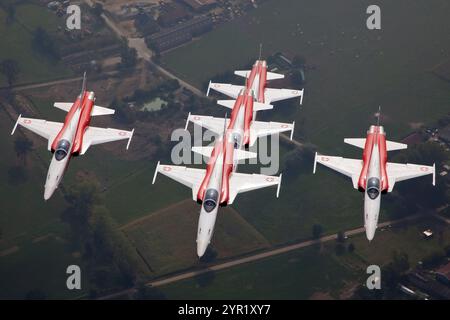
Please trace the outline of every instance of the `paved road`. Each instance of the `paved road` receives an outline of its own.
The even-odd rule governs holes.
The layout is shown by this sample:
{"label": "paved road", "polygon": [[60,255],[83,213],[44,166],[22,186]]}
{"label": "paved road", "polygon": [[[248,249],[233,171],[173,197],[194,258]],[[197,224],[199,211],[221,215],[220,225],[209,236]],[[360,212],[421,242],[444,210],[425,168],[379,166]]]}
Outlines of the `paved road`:
{"label": "paved road", "polygon": [[[191,271],[176,275],[152,281],[146,283],[147,286],[156,287],[174,283],[183,280],[189,279],[211,271],[219,271],[241,265],[246,263],[253,262],[271,257],[296,250],[320,243],[331,241],[337,239],[337,234],[331,234],[316,240],[309,240],[281,247],[245,257],[209,266],[202,269]],[[387,226],[399,224],[419,218],[421,214],[417,214],[406,218],[379,223],[378,228],[380,229]],[[128,294],[133,294],[137,290],[133,288],[131,289],[122,291],[117,293],[102,297],[99,299],[113,299]],[[344,232],[346,236],[352,236],[366,232],[365,231],[364,226]]]}

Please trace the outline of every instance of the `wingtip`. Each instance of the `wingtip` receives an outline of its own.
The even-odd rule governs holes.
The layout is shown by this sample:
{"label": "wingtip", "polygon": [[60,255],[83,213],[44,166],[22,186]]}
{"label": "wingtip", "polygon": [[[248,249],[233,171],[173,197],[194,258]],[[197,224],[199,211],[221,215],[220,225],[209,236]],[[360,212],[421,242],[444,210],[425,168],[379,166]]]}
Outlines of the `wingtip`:
{"label": "wingtip", "polygon": [[318,153],[316,152],[315,151],[314,163],[313,170],[313,174],[315,174],[316,170],[317,161],[317,157]]}
{"label": "wingtip", "polygon": [[436,184],[436,174],[435,163],[433,163],[433,179],[432,183],[434,187]]}
{"label": "wingtip", "polygon": [[128,150],[133,136],[134,134],[134,129],[135,131],[134,127],[131,132],[130,136],[128,140],[127,147],[126,145],[126,150]]}
{"label": "wingtip", "polygon": [[17,127],[20,119],[21,119],[21,115],[20,113],[13,128],[11,134],[12,135],[14,134]]}
{"label": "wingtip", "polygon": [[187,128],[189,124],[191,113],[190,111],[188,114],[188,116],[186,120],[185,129],[183,130],[187,131]]}
{"label": "wingtip", "polygon": [[206,95],[208,98],[209,95],[212,82],[211,79],[209,82],[207,91]]}
{"label": "wingtip", "polygon": [[304,92],[304,87],[301,91],[300,102],[300,106],[301,106],[303,102]]}
{"label": "wingtip", "polygon": [[279,198],[280,189],[281,189],[282,173],[281,173],[279,177],[279,180],[277,190],[276,197]]}
{"label": "wingtip", "polygon": [[156,166],[152,182],[152,186],[154,184],[157,176],[158,170],[160,163],[160,161],[158,161],[157,166]]}
{"label": "wingtip", "polygon": [[292,142],[294,133],[295,125],[295,121],[293,121],[292,126],[292,128],[290,136],[290,139]]}

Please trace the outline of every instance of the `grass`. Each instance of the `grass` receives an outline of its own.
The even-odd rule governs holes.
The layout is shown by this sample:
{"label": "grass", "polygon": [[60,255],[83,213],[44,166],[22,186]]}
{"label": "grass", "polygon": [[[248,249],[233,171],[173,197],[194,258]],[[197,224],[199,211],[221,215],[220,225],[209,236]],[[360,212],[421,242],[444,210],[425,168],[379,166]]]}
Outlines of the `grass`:
{"label": "grass", "polygon": [[[187,80],[200,85],[217,73],[234,69],[254,59],[260,41],[264,44],[265,55],[278,51],[305,56],[308,64],[317,69],[307,71],[308,80],[304,102],[306,106],[297,112],[296,118],[306,118],[305,129],[309,140],[318,145],[325,151],[339,151],[344,137],[348,135],[362,136],[370,123],[372,115],[379,105],[383,105],[388,133],[394,138],[400,137],[410,130],[409,122],[428,122],[438,118],[447,112],[450,94],[448,85],[431,75],[429,71],[440,62],[448,58],[450,43],[442,41],[448,34],[447,14],[450,4],[442,0],[435,0],[426,4],[419,1],[381,1],[380,6],[384,9],[382,31],[369,31],[365,25],[365,11],[370,1],[351,1],[344,6],[332,1],[322,0],[311,3],[304,1],[285,0],[281,1],[267,1],[249,15],[230,24],[223,25],[200,40],[163,55],[163,63]],[[236,77],[238,83],[243,81]],[[414,39],[408,36],[414,34]]]}
{"label": "grass", "polygon": [[[20,72],[16,83],[24,83],[42,81],[58,78],[71,75],[71,71],[65,67],[60,63],[56,63],[45,58],[36,53],[32,47],[32,32],[36,27],[41,26],[51,34],[55,32],[58,24],[61,24],[61,20],[54,14],[45,8],[34,4],[24,4],[17,7],[15,21],[10,24],[6,23],[6,13],[0,8],[0,38],[2,41],[2,45],[0,49],[0,61],[4,59],[13,59],[19,62]],[[6,80],[4,76],[0,74],[0,86],[6,85]]]}
{"label": "grass", "polygon": [[[51,299],[65,299],[76,298],[87,292],[88,283],[84,282],[83,269],[80,259],[69,254],[65,244],[61,239],[51,236],[38,242],[26,244],[16,252],[0,258],[0,288],[1,286],[0,299],[22,299],[26,297],[26,294],[32,290],[38,290],[45,294],[46,298]],[[71,291],[67,289],[66,284],[67,277],[66,270],[68,266],[73,264],[81,266],[82,290],[75,290]]]}
{"label": "grass", "polygon": [[[139,251],[151,269],[150,276],[157,276],[198,265],[199,261],[196,252],[196,245],[195,241],[200,207],[189,198],[168,208],[152,213],[146,220],[130,226],[125,229],[126,234]],[[267,247],[268,243],[258,232],[233,210],[229,208],[221,208],[217,220],[213,238],[210,246],[217,254],[217,259],[225,258]]]}
{"label": "grass", "polygon": [[[450,233],[447,226],[440,221],[433,218],[423,218],[413,223],[407,225],[397,226],[390,228],[385,228],[377,231],[374,241],[369,243],[364,237],[360,235],[350,240],[357,248],[356,253],[367,265],[372,264],[384,265],[391,260],[394,251],[407,253],[411,267],[416,266],[419,261],[439,248],[441,249],[450,244]],[[429,239],[424,239],[422,232],[430,228],[435,234],[433,238]]]}
{"label": "grass", "polygon": [[45,181],[46,169],[41,161],[32,154],[34,150],[27,156],[27,170],[29,177],[25,183],[18,185],[12,185],[8,183],[8,172],[9,168],[20,163],[15,154],[14,149],[14,139],[22,132],[16,132],[15,136],[11,137],[10,133],[13,123],[8,119],[5,111],[0,112],[0,133],[3,138],[0,141],[0,148],[5,151],[3,155],[0,159],[1,177],[0,178],[5,183],[0,184],[0,191],[2,195],[2,206],[0,210],[0,223],[3,233],[2,238],[4,242],[8,243],[13,239],[20,237],[30,238],[45,232],[45,229],[55,223],[59,223],[59,215],[65,206],[63,199],[59,194],[55,194],[51,201],[45,202],[43,198],[43,186]]}
{"label": "grass", "polygon": [[[314,68],[307,72],[304,106],[279,118],[282,113],[281,106],[273,112],[277,120],[303,122],[302,132],[305,139],[316,145],[321,153],[361,158],[361,150],[344,145],[343,139],[347,137],[363,137],[370,124],[374,122],[373,114],[381,104],[383,112],[382,122],[390,140],[399,140],[411,132],[413,123],[431,123],[449,112],[450,86],[430,73],[434,66],[449,58],[450,44],[446,39],[449,31],[447,20],[450,4],[443,0],[436,0],[426,3],[419,1],[380,1],[379,5],[382,9],[382,31],[371,31],[366,28],[366,9],[370,1],[351,0],[344,6],[337,2],[322,0],[311,3],[307,1],[284,0],[265,2],[245,17],[220,26],[197,41],[167,53],[162,58],[164,65],[189,82],[199,86],[216,74],[235,69],[255,59],[259,42],[264,44],[264,56],[280,51],[288,55],[300,54],[306,58],[307,65]],[[315,177],[310,174],[306,167],[303,174],[292,182],[283,184],[280,200],[270,201],[268,190],[253,192],[240,196],[236,203],[239,212],[273,243],[277,243],[310,236],[312,223],[321,223],[327,233],[362,225],[362,196],[353,189],[350,181],[320,167]],[[236,83],[242,83],[242,79],[236,77]]]}
{"label": "grass", "polygon": [[[182,281],[161,287],[162,291],[171,299],[308,299],[315,293],[325,293],[324,297],[339,298],[340,294],[345,294],[348,286],[365,282],[366,276],[366,266],[373,264],[384,266],[392,260],[393,251],[407,254],[411,267],[438,248],[442,248],[450,243],[450,232],[447,226],[432,217],[424,217],[411,224],[378,230],[376,237],[372,242],[368,242],[363,233],[352,237],[346,242],[355,244],[355,252],[337,256],[335,252],[336,242],[332,241],[325,243],[320,253],[316,246],[309,247],[263,260],[235,267],[196,278]],[[425,240],[422,236],[421,232],[430,227],[436,234],[434,239]]]}
{"label": "grass", "polygon": [[296,299],[307,299],[317,292],[331,292],[335,296],[351,274],[327,254],[321,254],[314,248],[308,248],[298,251],[270,258],[263,261],[251,263],[228,270],[206,274],[196,279],[186,280],[160,288],[169,299]]}

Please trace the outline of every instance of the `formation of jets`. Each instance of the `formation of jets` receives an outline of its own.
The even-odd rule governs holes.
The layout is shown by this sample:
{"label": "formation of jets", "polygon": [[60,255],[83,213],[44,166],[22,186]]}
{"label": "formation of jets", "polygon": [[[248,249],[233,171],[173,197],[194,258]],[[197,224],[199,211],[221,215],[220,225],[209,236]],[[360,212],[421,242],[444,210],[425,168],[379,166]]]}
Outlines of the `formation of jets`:
{"label": "formation of jets", "polygon": [[[272,186],[277,188],[276,195],[278,199],[282,175],[276,176],[238,173],[237,168],[239,161],[256,158],[257,154],[245,149],[252,146],[259,137],[288,132],[292,141],[295,123],[267,122],[255,120],[257,111],[273,109],[273,102],[297,97],[302,105],[304,90],[266,88],[267,80],[282,79],[284,75],[267,71],[267,62],[259,58],[250,70],[235,71],[235,75],[246,77],[245,86],[209,82],[207,96],[212,89],[228,96],[232,100],[217,100],[218,104],[231,109],[230,117],[221,118],[188,114],[185,130],[191,122],[215,133],[217,137],[213,146],[194,146],[192,150],[208,159],[205,169],[163,164],[157,164],[152,183],[154,185],[158,172],[192,189],[192,198],[201,205],[196,241],[198,257],[203,257],[212,239],[219,206],[231,205],[239,193]],[[396,182],[431,174],[435,186],[435,166],[392,163],[387,161],[387,151],[407,149],[405,144],[386,140],[386,134],[378,119],[377,125],[370,126],[366,138],[345,138],[344,142],[363,149],[362,160],[315,154],[313,173],[315,173],[317,162],[351,178],[355,189],[364,192],[364,224],[367,238],[370,242],[374,237],[379,217],[381,194],[391,192]],[[92,127],[90,121],[93,116],[114,114],[114,110],[96,105],[94,92],[86,90],[86,74],[84,74],[81,92],[73,103],[63,102],[55,102],[53,106],[68,112],[63,123],[23,117],[19,115],[11,134],[15,132],[18,125],[32,131],[48,140],[48,150],[53,153],[45,184],[44,199],[48,200],[58,187],[72,157],[84,154],[91,145],[127,139],[126,150],[129,147],[134,131]]]}
{"label": "formation of jets", "polygon": [[245,174],[236,172],[239,160],[255,158],[256,154],[243,150],[247,147],[253,145],[259,137],[290,131],[292,137],[295,123],[263,122],[254,120],[257,111],[272,109],[273,105],[266,103],[302,96],[304,90],[270,89],[265,89],[266,79],[280,79],[283,75],[268,72],[266,62],[262,60],[257,60],[251,71],[236,71],[236,74],[247,77],[246,86],[240,86],[225,84],[210,83],[208,90],[212,88],[234,98],[236,100],[219,100],[217,103],[232,110],[230,119],[188,114],[186,125],[186,130],[190,121],[209,130],[220,136],[213,147],[193,147],[191,150],[209,158],[206,169],[199,169],[180,166],[162,165],[158,162],[153,180],[154,184],[158,172],[163,174],[191,188],[193,199],[202,205],[198,224],[197,237],[197,256],[202,257],[211,241],[218,212],[218,207],[232,204],[237,194],[271,186],[277,186],[277,198],[280,190],[282,176],[270,176],[258,174]]}

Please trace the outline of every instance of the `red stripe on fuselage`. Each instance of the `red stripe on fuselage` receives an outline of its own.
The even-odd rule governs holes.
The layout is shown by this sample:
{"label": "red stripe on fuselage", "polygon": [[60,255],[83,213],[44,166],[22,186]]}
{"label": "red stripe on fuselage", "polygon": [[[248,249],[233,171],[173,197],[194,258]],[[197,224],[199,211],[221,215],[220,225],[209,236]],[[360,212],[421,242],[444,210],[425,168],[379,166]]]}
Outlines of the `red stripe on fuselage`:
{"label": "red stripe on fuselage", "polygon": [[81,109],[80,117],[77,126],[76,132],[74,138],[72,142],[71,154],[77,154],[81,151],[84,132],[90,123],[91,117],[91,112],[94,105],[94,99],[91,100],[88,98],[91,92],[85,92],[83,96],[76,99],[74,103],[66,116],[63,127],[58,134],[53,142],[51,147],[52,151],[55,151],[57,144],[65,132],[77,109],[80,107]]}
{"label": "red stripe on fuselage", "polygon": [[246,89],[251,89],[253,86],[256,76],[257,75],[259,75],[258,91],[257,102],[264,103],[265,99],[265,94],[264,96],[267,79],[267,67],[263,66],[263,61],[261,60],[257,60],[253,66],[249,76],[248,77]]}
{"label": "red stripe on fuselage", "polygon": [[201,184],[197,194],[197,200],[199,201],[203,201],[207,186],[208,186],[214,167],[217,159],[223,148],[223,143],[221,142],[217,142],[214,147],[210,157],[207,164],[205,176]]}
{"label": "red stripe on fuselage", "polygon": [[380,191],[388,190],[388,181],[386,169],[387,159],[387,153],[385,133],[380,133],[380,127],[374,126],[374,133],[368,133],[365,144],[363,154],[363,165],[359,179],[358,183],[358,187],[363,190],[367,189],[366,188],[367,181],[370,162],[372,155],[372,151],[375,144],[378,148],[379,152],[380,170],[380,176],[381,180]]}
{"label": "red stripe on fuselage", "polygon": [[232,142],[227,138],[225,145],[224,159],[222,175],[222,184],[220,202],[221,205],[226,205],[229,200],[229,182],[230,176],[233,171],[234,159],[234,146]]}

